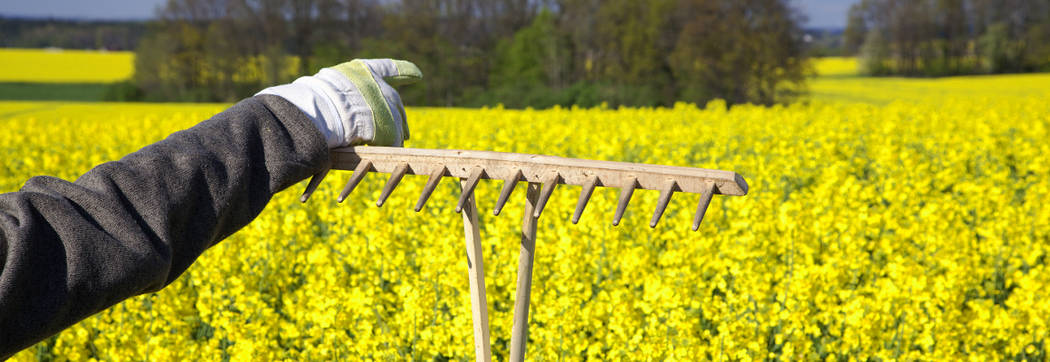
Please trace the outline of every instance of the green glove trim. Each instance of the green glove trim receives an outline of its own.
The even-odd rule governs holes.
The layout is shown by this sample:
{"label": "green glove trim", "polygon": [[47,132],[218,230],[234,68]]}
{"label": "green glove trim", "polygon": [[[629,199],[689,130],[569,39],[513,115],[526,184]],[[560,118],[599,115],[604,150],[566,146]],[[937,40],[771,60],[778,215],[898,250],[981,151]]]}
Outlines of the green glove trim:
{"label": "green glove trim", "polygon": [[[412,62],[401,60],[393,60],[399,74],[395,77],[390,77],[384,78],[387,82],[396,85],[402,85],[414,83],[422,79],[423,77],[421,70]],[[406,122],[403,126],[403,140],[409,140],[409,129],[407,121],[407,114],[406,114],[403,106],[399,104],[401,108],[400,111],[406,118]]]}
{"label": "green glove trim", "polygon": [[422,79],[423,77],[421,70],[413,63],[402,60],[393,60],[399,74],[396,76],[383,78],[390,84],[396,86],[413,83]]}
{"label": "green glove trim", "polygon": [[359,60],[354,60],[331,67],[343,74],[357,87],[373,114],[374,134],[372,144],[379,146],[391,146],[396,144],[395,137],[402,136],[396,134],[395,121],[376,81],[373,77],[370,69],[365,63]]}

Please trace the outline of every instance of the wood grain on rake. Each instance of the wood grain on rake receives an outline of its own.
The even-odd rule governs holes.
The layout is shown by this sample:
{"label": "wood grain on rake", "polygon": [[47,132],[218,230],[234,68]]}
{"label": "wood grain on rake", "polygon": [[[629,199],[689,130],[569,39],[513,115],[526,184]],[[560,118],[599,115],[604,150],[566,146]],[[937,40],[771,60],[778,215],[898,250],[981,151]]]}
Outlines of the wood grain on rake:
{"label": "wood grain on rake", "polygon": [[[621,192],[613,220],[613,225],[618,225],[635,189],[657,190],[661,192],[659,201],[649,226],[655,227],[675,192],[696,193],[701,195],[693,228],[697,229],[713,194],[739,196],[747,194],[748,184],[739,174],[729,171],[685,167],[567,158],[553,156],[482,151],[422,149],[387,147],[350,147],[332,150],[331,169],[355,171],[337,201],[342,202],[368,172],[392,173],[391,177],[384,187],[377,205],[380,207],[405,174],[430,176],[415,208],[419,212],[442,177],[456,177],[466,180],[468,189],[472,191],[479,181],[485,179],[503,180],[504,184],[493,212],[498,215],[518,182],[529,182],[541,184],[540,199],[533,212],[536,217],[540,215],[558,184],[576,185],[583,187],[572,219],[575,224],[578,220],[596,186],[620,188]],[[314,177],[300,200],[306,201],[327,172]],[[468,191],[457,202],[456,212],[461,212]]]}
{"label": "wood grain on rake", "polygon": [[599,177],[599,186],[622,188],[631,177],[636,177],[637,189],[660,190],[665,189],[668,178],[674,180],[681,192],[700,193],[705,189],[704,181],[713,181],[715,185],[714,193],[735,196],[746,195],[748,190],[747,182],[736,172],[687,167],[644,164],[612,161],[589,160],[542,155],[466,150],[449,150],[359,146],[331,150],[332,169],[353,170],[363,161],[369,161],[375,172],[390,173],[401,163],[408,163],[410,167],[409,174],[427,175],[442,167],[447,167],[449,177],[468,178],[475,167],[481,167],[485,173],[482,178],[504,180],[511,178],[519,171],[523,173],[518,181],[543,183],[553,171],[561,177],[558,183],[583,186],[592,175]]}

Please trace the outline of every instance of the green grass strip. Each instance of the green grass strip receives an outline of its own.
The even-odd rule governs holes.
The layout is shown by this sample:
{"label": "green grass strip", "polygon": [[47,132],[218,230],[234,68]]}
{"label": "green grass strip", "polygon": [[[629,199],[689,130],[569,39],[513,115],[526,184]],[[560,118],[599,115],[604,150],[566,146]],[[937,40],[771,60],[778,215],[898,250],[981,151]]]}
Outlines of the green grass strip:
{"label": "green grass strip", "polygon": [[16,82],[0,82],[0,100],[53,100],[76,101],[102,101],[109,86],[109,83],[38,83]]}

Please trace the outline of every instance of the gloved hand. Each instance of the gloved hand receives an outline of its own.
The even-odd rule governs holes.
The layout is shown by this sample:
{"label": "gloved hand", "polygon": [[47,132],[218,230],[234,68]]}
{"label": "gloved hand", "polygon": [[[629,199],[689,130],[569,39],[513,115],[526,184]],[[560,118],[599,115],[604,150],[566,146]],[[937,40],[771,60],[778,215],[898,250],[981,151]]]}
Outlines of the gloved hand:
{"label": "gloved hand", "polygon": [[266,88],[256,95],[269,94],[279,96],[294,104],[310,118],[325,137],[327,145],[332,148],[364,144],[380,146],[400,146],[410,137],[403,105],[399,95],[391,85],[409,84],[422,79],[422,73],[416,65],[408,61],[388,59],[356,59],[332,67],[321,69],[316,75],[302,77],[289,84]]}

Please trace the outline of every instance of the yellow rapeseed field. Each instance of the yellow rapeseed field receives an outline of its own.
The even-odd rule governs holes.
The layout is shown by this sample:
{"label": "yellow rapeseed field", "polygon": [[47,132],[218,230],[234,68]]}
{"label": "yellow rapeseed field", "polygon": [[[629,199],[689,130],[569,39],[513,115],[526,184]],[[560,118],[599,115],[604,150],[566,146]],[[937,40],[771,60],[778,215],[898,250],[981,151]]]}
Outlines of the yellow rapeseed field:
{"label": "yellow rapeseed field", "polygon": [[[569,221],[580,188],[557,188],[540,221],[536,254],[528,357],[540,360],[624,359],[724,360],[845,360],[849,359],[952,360],[1046,359],[1050,318],[1050,267],[1050,102],[1046,82],[1020,92],[1014,84],[1035,84],[1043,75],[924,80],[927,91],[906,88],[910,82],[844,76],[834,79],[843,91],[836,100],[821,94],[791,106],[680,105],[662,109],[565,109],[533,110],[408,108],[413,147],[492,150],[735,170],[749,180],[749,196],[715,197],[699,232],[689,231],[697,195],[678,195],[655,230],[647,226],[658,193],[637,191],[619,228],[609,225],[618,190],[598,189],[578,226]],[[306,205],[296,201],[303,185],[278,195],[256,221],[207,252],[187,273],[161,292],[129,299],[18,355],[14,359],[186,360],[363,359],[398,360],[473,359],[471,316],[460,216],[453,211],[459,187],[446,179],[421,213],[411,211],[425,177],[407,177],[381,209],[373,205],[385,179],[370,175],[343,205],[333,201],[350,173],[334,171]],[[226,105],[0,102],[0,192],[15,191],[30,176],[48,174],[72,180],[102,161],[113,160],[219,112]],[[524,187],[519,187],[501,216],[481,213],[493,349],[505,360],[510,328]],[[475,192],[482,211],[492,209],[501,183],[484,181]],[[872,91],[863,87],[869,82],[901,82]],[[986,93],[979,97],[954,89],[957,84]],[[908,100],[888,102],[892,88]]]}
{"label": "yellow rapeseed field", "polygon": [[4,48],[0,48],[0,82],[57,83],[104,83],[120,81],[131,78],[133,71],[134,53],[126,51],[108,52],[104,51],[66,50],[57,49],[51,50]]}
{"label": "yellow rapeseed field", "polygon": [[816,63],[815,70],[820,75],[809,82],[812,99],[831,102],[857,102],[883,105],[902,100],[911,101],[922,101],[933,104],[948,98],[963,98],[968,99],[983,98],[1007,101],[1029,97],[1050,98],[1050,73],[1026,74],[964,76],[935,78],[865,77],[858,75],[857,62],[856,58],[821,58]]}

